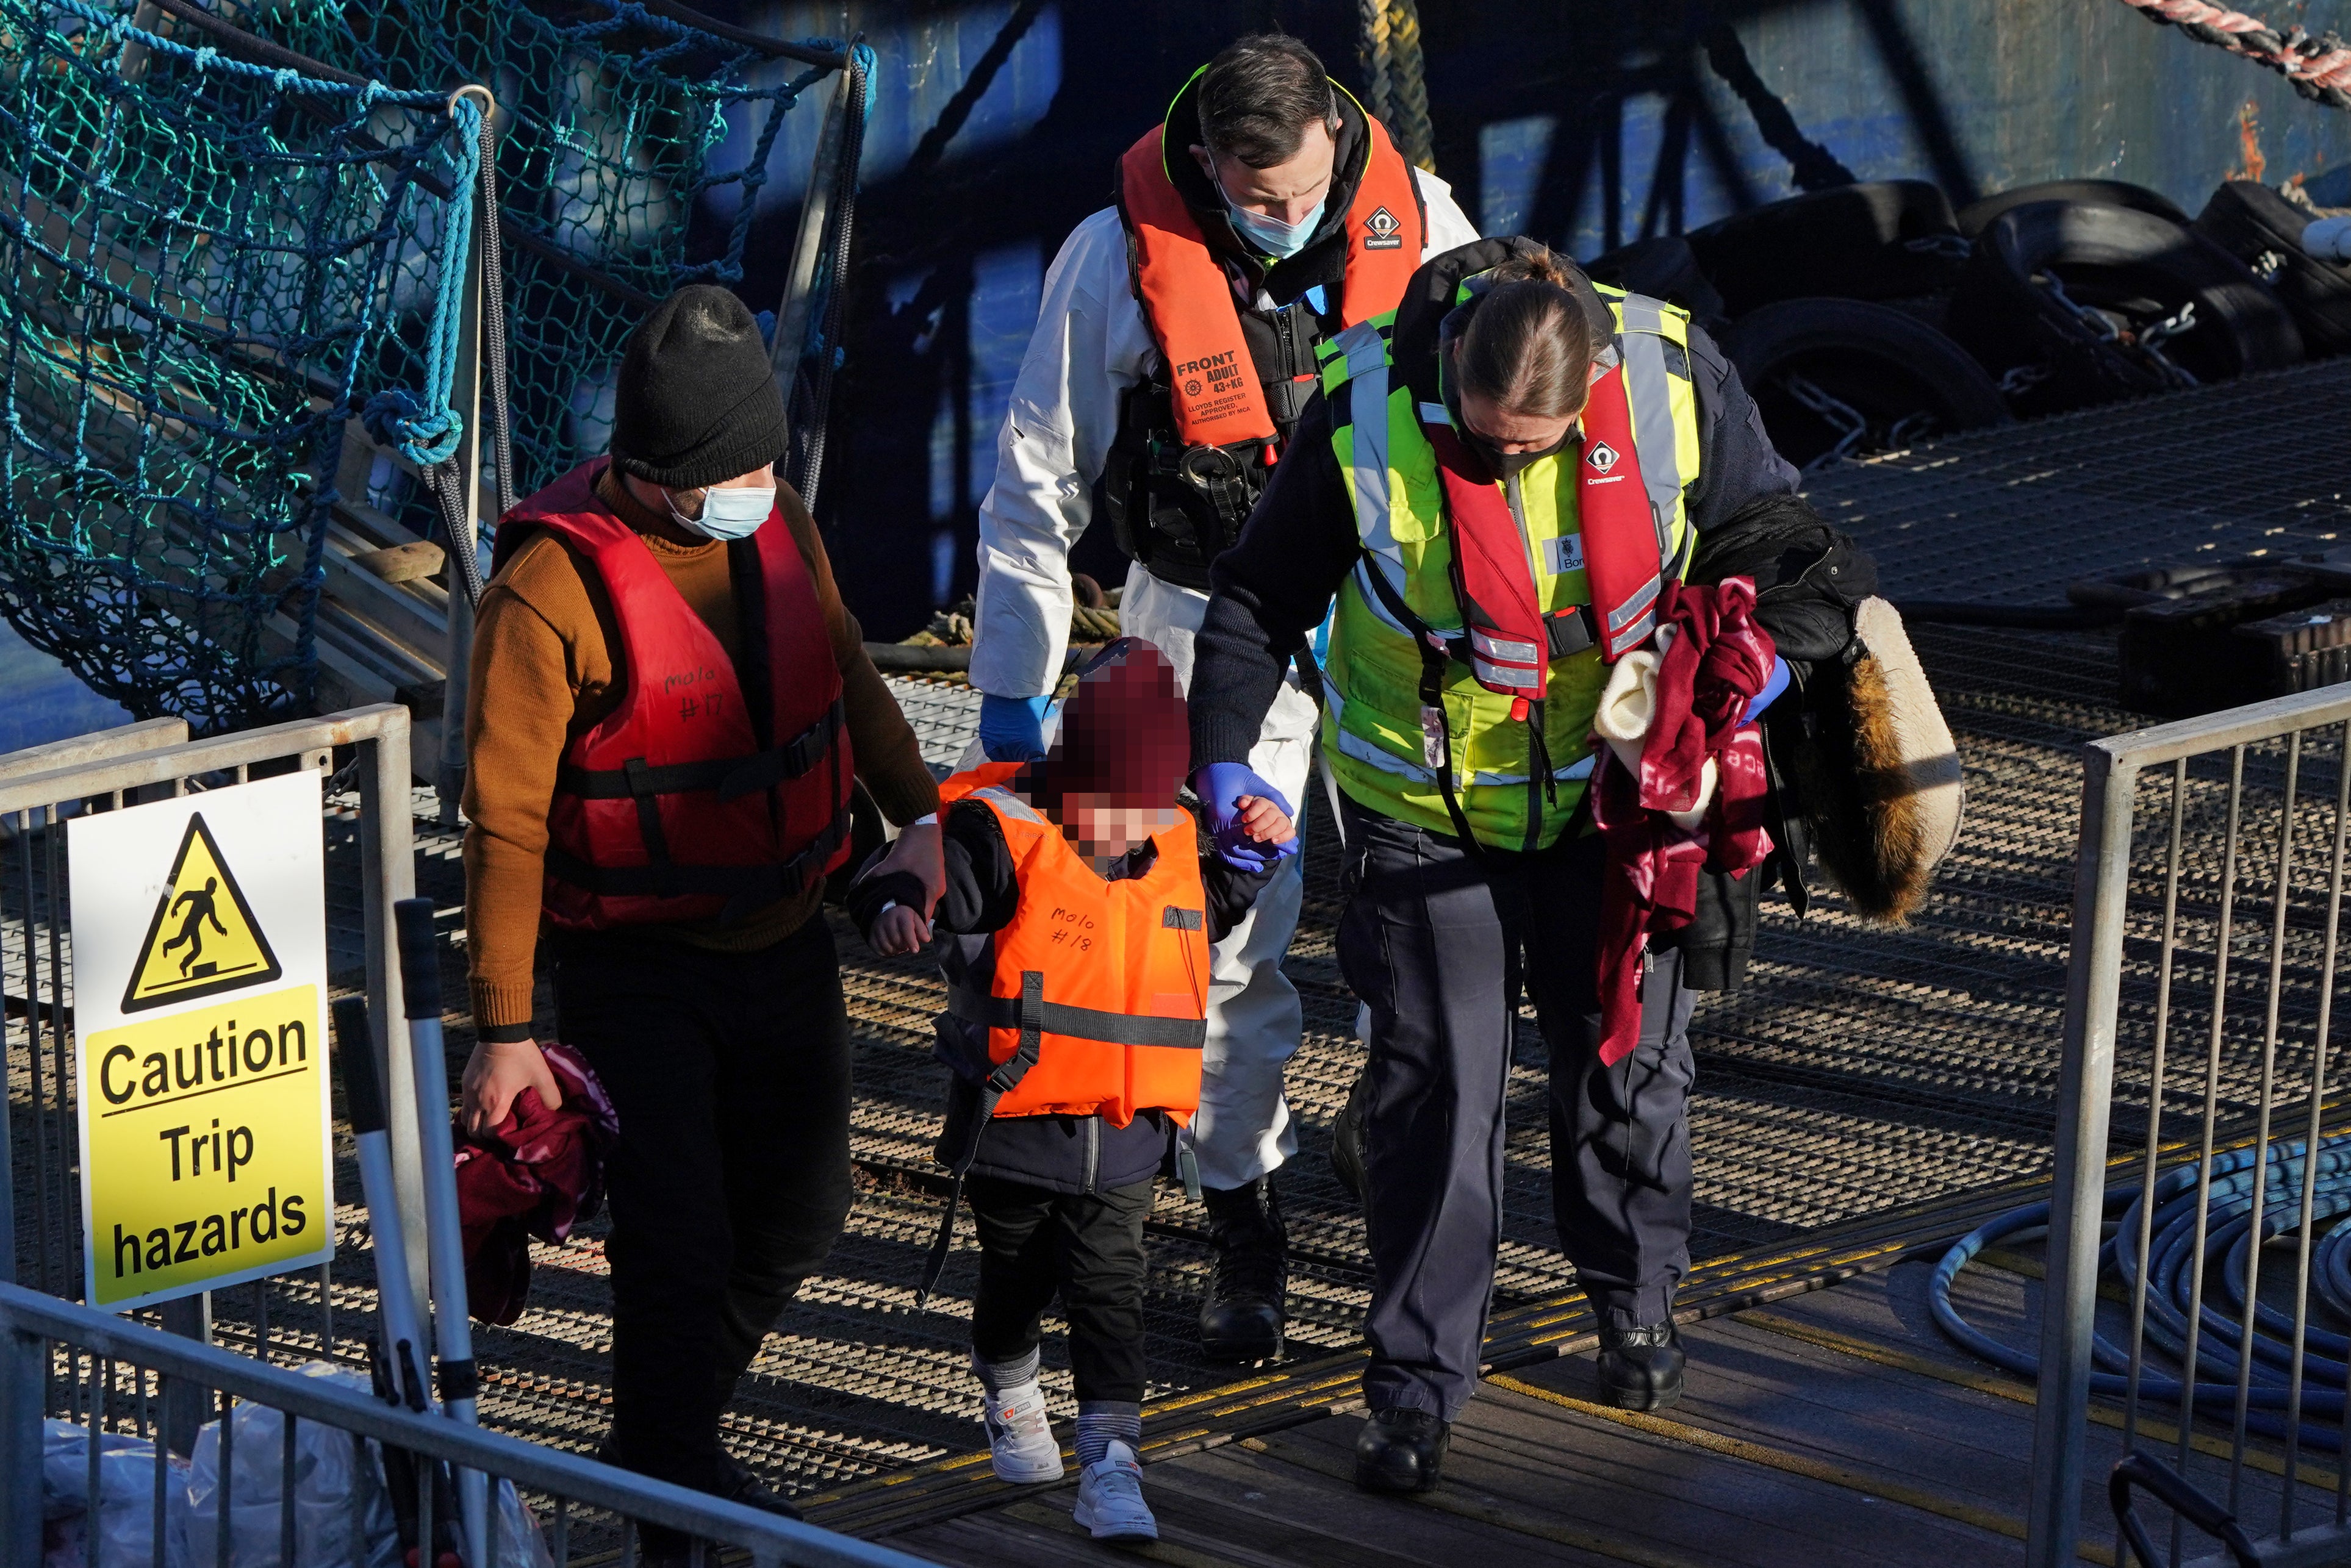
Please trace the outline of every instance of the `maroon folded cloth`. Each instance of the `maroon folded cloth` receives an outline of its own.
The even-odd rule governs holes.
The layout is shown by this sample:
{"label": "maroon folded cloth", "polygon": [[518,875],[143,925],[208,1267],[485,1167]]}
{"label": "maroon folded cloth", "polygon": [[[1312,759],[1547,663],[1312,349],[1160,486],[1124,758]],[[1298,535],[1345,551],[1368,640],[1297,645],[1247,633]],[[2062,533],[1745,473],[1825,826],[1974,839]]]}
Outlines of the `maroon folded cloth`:
{"label": "maroon folded cloth", "polygon": [[466,1286],[471,1315],[488,1323],[511,1324],[519,1315],[527,1297],[530,1270],[528,1239],[561,1242],[601,1207],[603,1159],[618,1133],[618,1120],[605,1089],[578,1051],[556,1041],[540,1047],[563,1098],[561,1106],[549,1112],[535,1090],[522,1090],[506,1119],[485,1137],[474,1138],[456,1127],[455,1175],[465,1255]]}
{"label": "maroon folded cloth", "polygon": [[[1731,577],[1714,588],[1666,583],[1658,601],[1658,623],[1678,629],[1658,668],[1655,716],[1644,747],[1637,779],[1595,739],[1597,763],[1591,785],[1593,818],[1606,845],[1598,977],[1603,1019],[1601,1060],[1612,1067],[1638,1044],[1642,1027],[1641,973],[1649,941],[1691,923],[1700,869],[1741,875],[1763,862],[1772,847],[1764,825],[1768,783],[1758,731],[1742,721],[1749,701],[1767,685],[1776,658],[1772,639],[1752,617],[1756,593],[1749,579]],[[1718,787],[1704,817],[1690,831],[1678,828],[1666,813],[1691,810],[1709,756],[1717,763]]]}

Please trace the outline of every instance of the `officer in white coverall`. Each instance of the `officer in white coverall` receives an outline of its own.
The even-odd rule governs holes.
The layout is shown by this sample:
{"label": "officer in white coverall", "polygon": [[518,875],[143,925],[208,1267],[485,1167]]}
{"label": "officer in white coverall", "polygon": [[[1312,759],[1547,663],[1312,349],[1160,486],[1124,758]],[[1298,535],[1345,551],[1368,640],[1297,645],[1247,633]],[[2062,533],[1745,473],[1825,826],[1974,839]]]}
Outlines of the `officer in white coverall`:
{"label": "officer in white coverall", "polygon": [[[980,744],[995,761],[1041,754],[1046,710],[1062,669],[1073,604],[1068,554],[1092,519],[1095,485],[1131,567],[1119,610],[1123,631],[1157,643],[1188,687],[1212,559],[1234,540],[1317,382],[1316,345],[1364,319],[1393,309],[1420,261],[1478,238],[1443,182],[1413,167],[1302,43],[1279,34],[1242,37],[1187,82],[1165,116],[1120,162],[1117,205],[1086,218],[1067,239],[1045,279],[1041,311],[1000,432],[997,476],[982,507],[972,684],[983,693]],[[1303,876],[1292,858],[1215,953],[1201,1104],[1189,1134],[1217,1256],[1201,1316],[1203,1348],[1213,1359],[1244,1363],[1279,1355],[1285,1320],[1285,1239],[1270,1174],[1297,1150],[1281,1075],[1301,1038],[1301,1004],[1280,967],[1300,915]],[[1270,795],[1295,816],[1305,804],[1317,708],[1291,671],[1243,768],[1226,763],[1194,777],[1207,826],[1236,866],[1262,864],[1232,820],[1235,798]]]}

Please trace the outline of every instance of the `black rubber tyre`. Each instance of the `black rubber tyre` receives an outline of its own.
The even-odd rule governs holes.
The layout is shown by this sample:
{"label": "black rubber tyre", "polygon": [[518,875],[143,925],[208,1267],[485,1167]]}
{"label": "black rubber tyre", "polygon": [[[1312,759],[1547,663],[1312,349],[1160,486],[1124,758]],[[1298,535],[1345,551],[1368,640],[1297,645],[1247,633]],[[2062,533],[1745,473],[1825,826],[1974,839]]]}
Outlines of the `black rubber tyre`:
{"label": "black rubber tyre", "polygon": [[1884,450],[1938,434],[2006,422],[2011,415],[1993,382],[1960,346],[1901,309],[1865,301],[1810,298],[1771,304],[1740,319],[1725,334],[1721,344],[1761,412],[1765,427],[1781,455],[1802,468],[1834,453],[1846,428],[1803,400],[1823,394],[1865,419],[1868,432],[1847,455]]}
{"label": "black rubber tyre", "polygon": [[2351,350],[2351,268],[2314,257],[2302,248],[2301,236],[2312,216],[2263,183],[2231,180],[2220,185],[2191,229],[2241,260],[2275,290],[2295,319],[2308,352],[2317,358]]}
{"label": "black rubber tyre", "polygon": [[1684,237],[1734,318],[1774,301],[1825,296],[1878,299],[1923,295],[1949,287],[1965,255],[1949,201],[1938,188],[1922,181],[1862,183],[1801,195],[1721,219]]}
{"label": "black rubber tyre", "polygon": [[1684,308],[1703,323],[1718,322],[1728,317],[1724,299],[1706,276],[1688,243],[1682,236],[1661,236],[1621,246],[1586,264],[1584,270],[1595,281],[1663,300]]}
{"label": "black rubber tyre", "polygon": [[2189,221],[2186,214],[2158,192],[2131,183],[2112,180],[2088,179],[2051,181],[2033,183],[1978,200],[1957,213],[1957,226],[1970,239],[1977,238],[1997,217],[2019,206],[2044,201],[2061,201],[2091,205],[2118,206],[2156,215],[2184,225]]}
{"label": "black rubber tyre", "polygon": [[2013,208],[1987,226],[1953,293],[1949,329],[2011,393],[2011,406],[2021,414],[2045,413],[2170,389],[2176,384],[2153,358],[2127,342],[2106,337],[2066,309],[2044,280],[2054,277],[2069,299],[2131,338],[2194,303],[2194,326],[2162,344],[2162,355],[2202,384],[2294,364],[2304,355],[2301,335],[2283,303],[2238,260],[2214,244],[2160,216],[2116,206],[2046,201]]}

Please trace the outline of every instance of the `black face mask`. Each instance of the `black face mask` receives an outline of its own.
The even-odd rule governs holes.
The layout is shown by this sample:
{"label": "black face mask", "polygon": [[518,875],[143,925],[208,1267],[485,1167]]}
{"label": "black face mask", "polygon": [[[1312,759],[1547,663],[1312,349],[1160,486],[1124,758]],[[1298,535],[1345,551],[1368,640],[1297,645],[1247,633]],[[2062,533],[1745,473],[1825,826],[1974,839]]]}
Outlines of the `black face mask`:
{"label": "black face mask", "polygon": [[1531,465],[1559,454],[1573,441],[1578,433],[1573,424],[1558,442],[1540,451],[1513,453],[1504,453],[1494,444],[1475,433],[1462,421],[1457,409],[1454,415],[1468,444],[1500,480],[1507,481]]}
{"label": "black face mask", "polygon": [[1470,308],[1462,306],[1447,315],[1440,326],[1439,374],[1440,394],[1454,425],[1466,444],[1500,481],[1506,481],[1532,464],[1558,454],[1579,436],[1580,422],[1571,424],[1559,441],[1540,451],[1509,454],[1502,453],[1497,444],[1476,431],[1463,415],[1447,350],[1466,325]]}

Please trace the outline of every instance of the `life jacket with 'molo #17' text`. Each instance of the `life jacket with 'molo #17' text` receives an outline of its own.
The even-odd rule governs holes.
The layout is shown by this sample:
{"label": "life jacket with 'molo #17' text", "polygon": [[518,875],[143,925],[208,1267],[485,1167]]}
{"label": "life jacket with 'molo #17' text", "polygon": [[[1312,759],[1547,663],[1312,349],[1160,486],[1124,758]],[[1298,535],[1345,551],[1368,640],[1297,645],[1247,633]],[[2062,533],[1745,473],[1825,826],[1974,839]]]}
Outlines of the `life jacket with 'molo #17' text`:
{"label": "life jacket with 'molo #17' text", "polygon": [[948,1209],[928,1256],[916,1302],[925,1301],[946,1263],[962,1184],[990,1118],[1052,1115],[1097,1116],[1117,1128],[1153,1110],[1187,1125],[1199,1103],[1210,958],[1196,823],[1186,811],[1152,837],[1155,860],[1141,876],[1106,881],[1080,855],[1061,829],[1008,788],[1024,765],[1002,762],[958,773],[940,785],[941,812],[964,800],[986,806],[1004,836],[1020,894],[1016,914],[996,932],[951,938],[945,956],[949,1006],[937,1017],[935,1054],[964,1079],[981,1083],[976,1118],[960,1147],[941,1153],[955,1176]]}
{"label": "life jacket with 'molo #17' text", "polygon": [[569,542],[601,578],[621,634],[615,659],[627,686],[619,706],[569,744],[559,768],[549,820],[544,910],[552,925],[572,930],[712,919],[729,924],[806,889],[847,855],[853,763],[843,716],[842,685],[810,572],[778,511],[748,538],[726,545],[741,632],[739,665],[679,592],[641,537],[594,495],[601,461],[584,465],[516,507],[498,530],[497,567],[529,531],[545,528]]}
{"label": "life jacket with 'molo #17' text", "polygon": [[[1341,787],[1374,810],[1477,845],[1531,852],[1555,841],[1573,816],[1591,771],[1590,723],[1611,663],[1653,638],[1662,584],[1683,571],[1696,538],[1687,520],[1683,490],[1698,476],[1699,445],[1685,313],[1662,303],[1577,280],[1612,329],[1579,430],[1563,446],[1499,480],[1464,436],[1439,390],[1436,324],[1415,322],[1413,350],[1396,361],[1397,316],[1364,322],[1325,345],[1324,390],[1332,409],[1333,453],[1354,511],[1361,555],[1340,592],[1324,672],[1324,748]],[[1484,241],[1431,260],[1430,269],[1465,269],[1450,297],[1457,310],[1479,296],[1484,276],[1525,241]]]}
{"label": "life jacket with 'molo #17' text", "polygon": [[1333,168],[1332,201],[1345,212],[1295,256],[1273,261],[1260,284],[1236,277],[1238,262],[1219,257],[1182,186],[1197,183],[1188,148],[1197,139],[1197,72],[1175,100],[1165,121],[1141,137],[1120,160],[1118,208],[1127,236],[1133,286],[1161,357],[1151,376],[1128,393],[1105,474],[1104,500],[1122,546],[1155,574],[1182,586],[1207,589],[1208,565],[1236,537],[1318,381],[1316,349],[1328,334],[1395,308],[1420,260],[1426,221],[1410,168],[1379,123],[1336,88],[1343,163]]}

